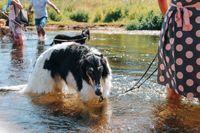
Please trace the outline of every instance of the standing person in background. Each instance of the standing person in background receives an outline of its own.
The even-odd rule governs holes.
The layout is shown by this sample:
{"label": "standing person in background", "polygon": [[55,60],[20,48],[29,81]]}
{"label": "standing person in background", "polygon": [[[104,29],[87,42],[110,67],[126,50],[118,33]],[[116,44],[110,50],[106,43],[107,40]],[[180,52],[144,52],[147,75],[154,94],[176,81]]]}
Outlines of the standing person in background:
{"label": "standing person in background", "polygon": [[11,32],[13,40],[13,45],[23,45],[24,41],[23,43],[23,32],[22,28],[20,24],[16,23],[16,21],[14,21],[16,16],[17,16],[19,12],[23,7],[19,0],[8,0],[9,16],[9,28]]}
{"label": "standing person in background", "polygon": [[29,12],[31,12],[32,7],[34,8],[35,14],[35,23],[36,27],[39,40],[39,41],[43,42],[45,38],[45,32],[44,28],[47,22],[47,16],[48,18],[47,9],[47,4],[51,6],[53,8],[54,8],[57,13],[60,14],[60,10],[49,0],[30,0]]}
{"label": "standing person in background", "polygon": [[200,98],[200,0],[171,0],[171,3],[167,11],[167,0],[158,0],[159,5],[162,13],[165,16],[161,31],[159,44],[158,49],[158,83],[167,87],[167,99],[180,100],[180,95],[190,98]]}

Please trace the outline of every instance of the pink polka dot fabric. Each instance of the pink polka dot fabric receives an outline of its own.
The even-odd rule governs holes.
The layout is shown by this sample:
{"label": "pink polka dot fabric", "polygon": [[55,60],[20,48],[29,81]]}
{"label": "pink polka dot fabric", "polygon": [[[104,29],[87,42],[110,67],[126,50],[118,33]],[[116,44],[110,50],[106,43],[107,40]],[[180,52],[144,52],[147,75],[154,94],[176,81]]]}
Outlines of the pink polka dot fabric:
{"label": "pink polka dot fabric", "polygon": [[[174,89],[179,94],[189,98],[200,98],[200,9],[193,7],[187,8],[189,13],[190,25],[190,29],[185,31],[183,26],[181,27],[177,25],[175,19],[177,12],[177,7],[173,6],[170,6],[163,22],[158,49],[158,83]],[[199,0],[172,0],[172,4],[176,5],[181,3],[183,7],[185,6],[192,5],[200,2]],[[183,16],[183,8],[179,10],[181,10]],[[184,20],[182,23],[184,26]]]}

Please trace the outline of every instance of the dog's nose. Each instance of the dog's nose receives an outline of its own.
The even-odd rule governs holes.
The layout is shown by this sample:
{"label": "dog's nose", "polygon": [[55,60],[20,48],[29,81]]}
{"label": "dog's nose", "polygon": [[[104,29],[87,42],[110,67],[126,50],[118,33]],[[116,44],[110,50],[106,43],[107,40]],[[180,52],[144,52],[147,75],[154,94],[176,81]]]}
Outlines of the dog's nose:
{"label": "dog's nose", "polygon": [[97,96],[101,96],[102,94],[100,90],[101,89],[97,89],[95,92],[95,93]]}

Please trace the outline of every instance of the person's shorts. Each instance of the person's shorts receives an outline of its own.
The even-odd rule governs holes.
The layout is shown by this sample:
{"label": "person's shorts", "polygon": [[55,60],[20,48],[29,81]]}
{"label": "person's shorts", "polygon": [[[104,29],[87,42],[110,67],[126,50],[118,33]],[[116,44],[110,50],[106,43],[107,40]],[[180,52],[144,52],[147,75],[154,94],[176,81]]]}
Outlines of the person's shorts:
{"label": "person's shorts", "polygon": [[41,27],[42,28],[46,25],[47,21],[47,17],[44,16],[44,17],[37,19],[35,19],[35,23],[36,27]]}

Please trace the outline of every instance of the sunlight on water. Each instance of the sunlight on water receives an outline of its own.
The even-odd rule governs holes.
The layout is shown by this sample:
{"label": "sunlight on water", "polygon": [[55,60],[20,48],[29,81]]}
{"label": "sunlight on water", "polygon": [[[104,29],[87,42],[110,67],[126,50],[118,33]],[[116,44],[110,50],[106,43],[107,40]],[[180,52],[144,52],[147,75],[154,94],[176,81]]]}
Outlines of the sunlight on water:
{"label": "sunlight on water", "polygon": [[[123,132],[127,133],[140,132],[200,132],[200,117],[199,113],[200,109],[198,102],[194,100],[190,101],[185,99],[182,103],[175,103],[171,101],[167,101],[165,98],[166,95],[165,88],[160,86],[156,82],[156,73],[139,88],[136,87],[133,91],[124,94],[124,92],[132,87],[137,82],[144,72],[155,55],[159,36],[144,36],[116,34],[117,35],[107,34],[92,34],[92,38],[87,44],[95,47],[107,56],[112,68],[113,78],[113,89],[112,87],[110,98],[100,103],[98,99],[87,103],[84,103],[79,100],[77,93],[37,95],[27,95],[21,94],[16,91],[10,91],[0,90],[0,130],[4,131],[20,133],[51,132],[92,132],[97,133],[104,132],[119,133]],[[50,31],[47,35],[45,45],[39,44],[35,33],[25,33],[26,37],[25,46],[21,48],[14,48],[11,43],[0,43],[0,70],[1,74],[0,79],[0,88],[8,89],[9,87],[13,89],[21,88],[24,86],[18,86],[16,85],[26,84],[35,62],[38,56],[51,46],[47,46],[52,42],[52,38],[58,33]],[[156,62],[147,74],[147,76],[151,74],[156,67]],[[76,34],[76,32],[63,32],[61,33],[72,35]]]}

